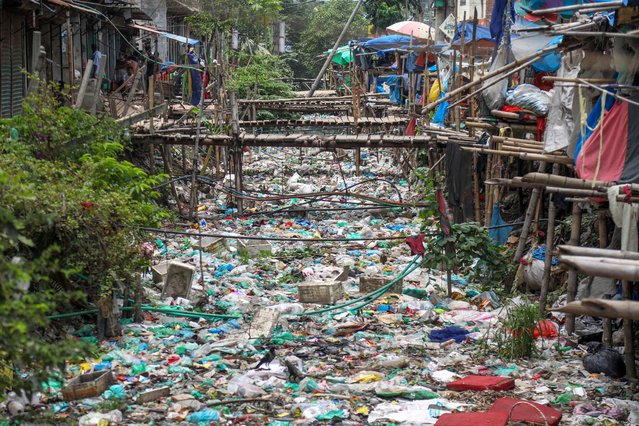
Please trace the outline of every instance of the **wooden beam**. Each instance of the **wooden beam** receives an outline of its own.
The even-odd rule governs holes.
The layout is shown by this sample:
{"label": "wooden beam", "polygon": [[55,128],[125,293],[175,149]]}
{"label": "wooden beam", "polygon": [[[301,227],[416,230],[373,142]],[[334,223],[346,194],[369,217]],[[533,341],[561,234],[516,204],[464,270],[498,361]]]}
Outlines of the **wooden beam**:
{"label": "wooden beam", "polygon": [[124,127],[127,127],[138,122],[146,119],[152,117],[160,115],[168,110],[168,103],[164,103],[155,107],[142,112],[130,115],[116,120],[117,123]]}

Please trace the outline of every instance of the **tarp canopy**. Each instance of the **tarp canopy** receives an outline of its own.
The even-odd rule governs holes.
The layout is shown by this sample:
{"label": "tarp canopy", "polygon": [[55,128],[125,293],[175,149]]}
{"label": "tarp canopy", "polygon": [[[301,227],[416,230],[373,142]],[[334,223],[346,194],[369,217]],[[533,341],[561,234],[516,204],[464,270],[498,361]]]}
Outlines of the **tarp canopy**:
{"label": "tarp canopy", "polygon": [[160,37],[164,37],[175,40],[184,44],[188,44],[195,45],[200,43],[200,41],[196,39],[188,38],[184,36],[170,33],[163,32],[160,36]]}
{"label": "tarp canopy", "polygon": [[409,36],[399,35],[390,35],[387,36],[371,39],[360,44],[360,46],[366,48],[374,50],[381,50],[400,49],[405,50],[411,48],[418,48],[428,46],[425,43]]}
{"label": "tarp canopy", "polygon": [[[523,37],[512,38],[511,43],[511,49],[515,59],[520,59],[528,56],[547,47],[556,46],[562,41],[563,36],[553,36],[536,35]],[[559,68],[561,61],[561,56],[556,53],[548,53],[543,58],[532,65],[535,70],[542,72],[554,72]]]}
{"label": "tarp canopy", "polygon": [[[461,38],[462,30],[464,33],[464,44],[472,43],[474,23],[470,22],[458,23],[451,45],[454,46],[459,46],[461,42]],[[477,25],[476,38],[479,46],[495,46],[495,39],[491,35],[489,27]]]}
{"label": "tarp canopy", "polygon": [[[349,45],[343,45],[345,46],[338,47],[334,56],[332,60],[335,63],[339,65],[346,65],[351,63],[353,59],[353,56]],[[328,54],[332,53],[332,49],[328,49]]]}

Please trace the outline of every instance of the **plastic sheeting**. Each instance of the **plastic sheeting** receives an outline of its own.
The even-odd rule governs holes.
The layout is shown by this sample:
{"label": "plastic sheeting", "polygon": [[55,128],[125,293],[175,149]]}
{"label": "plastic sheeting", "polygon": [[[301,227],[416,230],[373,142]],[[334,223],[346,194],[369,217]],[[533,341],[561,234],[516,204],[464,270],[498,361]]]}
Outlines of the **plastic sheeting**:
{"label": "plastic sheeting", "polygon": [[500,226],[499,228],[493,228],[489,229],[489,236],[499,245],[504,245],[508,239],[509,235],[512,230],[512,226],[501,226],[508,224],[503,219],[501,215],[500,205],[498,203],[494,203],[490,226],[493,227]]}
{"label": "plastic sheeting", "polygon": [[[508,80],[501,75],[498,75],[485,81],[482,87],[487,87],[482,93],[482,98],[486,104],[489,110],[497,109],[501,109],[505,102]],[[492,72],[504,66],[509,63],[510,51],[506,43],[502,43],[498,49],[497,53],[489,71]]]}
{"label": "plastic sheeting", "polygon": [[550,105],[550,97],[546,92],[531,84],[522,84],[507,92],[506,101],[507,105],[515,106],[532,112],[539,117],[544,117],[548,114],[548,110]]}
{"label": "plastic sheeting", "polygon": [[[550,152],[566,148],[569,144],[570,136],[575,126],[572,110],[573,101],[575,94],[575,85],[568,85],[556,84],[554,87],[543,140],[545,141],[544,150]],[[573,62],[570,55],[566,55],[563,59],[557,74],[558,77],[575,78],[579,75],[580,65],[583,58],[583,53],[573,53]]]}

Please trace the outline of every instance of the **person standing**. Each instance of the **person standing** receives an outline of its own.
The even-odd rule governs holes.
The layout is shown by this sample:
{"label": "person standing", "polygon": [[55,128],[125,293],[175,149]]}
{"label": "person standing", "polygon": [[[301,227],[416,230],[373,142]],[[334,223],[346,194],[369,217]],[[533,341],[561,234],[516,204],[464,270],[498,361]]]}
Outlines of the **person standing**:
{"label": "person standing", "polygon": [[97,75],[99,71],[100,61],[101,63],[102,54],[95,43],[93,43],[91,47],[92,47],[93,55],[93,64],[92,77],[98,79],[96,78],[102,77]]}
{"label": "person standing", "polygon": [[194,49],[190,44],[186,46],[188,50],[187,56],[189,67],[190,76],[191,84],[191,103],[195,106],[199,105],[201,96],[202,88],[202,82],[200,70],[200,61]]}

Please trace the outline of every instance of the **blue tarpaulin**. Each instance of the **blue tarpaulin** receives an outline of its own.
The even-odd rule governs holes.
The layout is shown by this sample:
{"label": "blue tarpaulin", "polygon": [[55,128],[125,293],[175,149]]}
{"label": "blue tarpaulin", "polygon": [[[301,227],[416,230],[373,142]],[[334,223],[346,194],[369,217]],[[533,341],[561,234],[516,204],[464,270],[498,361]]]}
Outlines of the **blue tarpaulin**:
{"label": "blue tarpaulin", "polygon": [[360,46],[369,49],[381,51],[397,49],[405,50],[411,48],[411,46],[415,49],[430,47],[438,50],[442,49],[445,45],[444,43],[440,43],[433,45],[425,44],[419,40],[412,38],[412,44],[410,36],[396,35],[387,36],[371,39],[360,44]]}
{"label": "blue tarpaulin", "polygon": [[185,37],[185,36],[168,33],[163,33],[159,36],[175,40],[182,43],[187,44],[195,45],[200,43],[200,41],[199,40]]}
{"label": "blue tarpaulin", "polygon": [[[506,9],[509,0],[496,0],[493,6],[491,17],[490,26],[490,31],[492,39],[496,41],[498,45],[501,41],[504,28]],[[510,3],[510,18],[514,23],[515,17],[514,0],[511,0]]]}
{"label": "blue tarpaulin", "polygon": [[[495,203],[493,209],[490,226],[489,232],[489,236],[499,245],[504,245],[508,239],[509,234],[512,230],[512,226],[501,226],[503,225],[507,225],[507,222],[502,219],[501,213],[499,204]],[[492,228],[498,226],[498,228]]]}
{"label": "blue tarpaulin", "polygon": [[[472,43],[473,30],[474,24],[471,22],[467,22],[465,23],[459,23],[456,29],[451,45],[457,46],[461,43],[461,39],[462,29],[464,32],[464,36],[465,44]],[[479,41],[483,40],[490,42],[495,43],[495,39],[491,36],[491,32],[489,28],[481,25],[477,25],[476,36],[476,40]]]}

